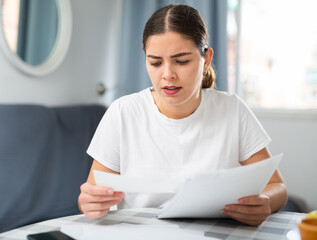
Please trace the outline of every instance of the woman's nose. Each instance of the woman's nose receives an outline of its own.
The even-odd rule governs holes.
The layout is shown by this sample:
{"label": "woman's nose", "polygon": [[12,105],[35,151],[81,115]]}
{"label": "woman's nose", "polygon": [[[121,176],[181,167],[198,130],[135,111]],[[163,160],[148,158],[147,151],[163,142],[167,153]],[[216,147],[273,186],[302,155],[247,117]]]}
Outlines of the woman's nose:
{"label": "woman's nose", "polygon": [[165,64],[163,71],[162,79],[163,78],[165,80],[174,80],[176,77],[175,71],[174,71],[173,67],[169,64]]}

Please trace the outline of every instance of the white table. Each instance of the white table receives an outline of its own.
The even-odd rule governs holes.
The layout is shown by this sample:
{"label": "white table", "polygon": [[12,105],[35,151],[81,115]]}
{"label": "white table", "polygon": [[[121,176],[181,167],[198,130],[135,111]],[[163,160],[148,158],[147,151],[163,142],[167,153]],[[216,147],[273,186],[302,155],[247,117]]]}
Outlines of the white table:
{"label": "white table", "polygon": [[296,223],[298,219],[303,218],[305,214],[290,212],[281,212],[272,214],[260,227],[251,227],[230,219],[186,219],[164,220],[157,219],[156,215],[161,210],[148,208],[149,209],[127,209],[115,211],[112,211],[103,218],[91,220],[86,218],[82,215],[77,215],[49,220],[25,226],[0,234],[0,240],[12,240],[25,239],[28,234],[57,230],[63,225],[71,223],[78,223],[106,225],[122,223],[135,224],[152,224],[157,225],[168,224],[177,224],[180,228],[204,231],[207,240],[211,237],[228,240],[277,240],[289,239],[285,236],[289,231],[296,228]]}

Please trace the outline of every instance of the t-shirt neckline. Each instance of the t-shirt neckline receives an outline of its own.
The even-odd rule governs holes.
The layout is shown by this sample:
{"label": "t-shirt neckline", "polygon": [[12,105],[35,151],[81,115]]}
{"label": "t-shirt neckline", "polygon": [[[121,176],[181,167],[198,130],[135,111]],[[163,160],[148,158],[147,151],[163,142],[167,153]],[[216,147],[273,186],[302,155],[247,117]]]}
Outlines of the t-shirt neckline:
{"label": "t-shirt neckline", "polygon": [[158,117],[162,119],[166,122],[170,124],[177,125],[182,125],[190,121],[198,116],[201,111],[203,104],[205,100],[205,95],[203,90],[201,90],[201,100],[199,105],[197,109],[190,115],[186,117],[181,119],[177,119],[169,118],[160,112],[157,106],[151,93],[152,92],[150,91],[155,89],[152,87],[150,87],[146,89],[146,94],[149,101],[150,105],[151,108]]}

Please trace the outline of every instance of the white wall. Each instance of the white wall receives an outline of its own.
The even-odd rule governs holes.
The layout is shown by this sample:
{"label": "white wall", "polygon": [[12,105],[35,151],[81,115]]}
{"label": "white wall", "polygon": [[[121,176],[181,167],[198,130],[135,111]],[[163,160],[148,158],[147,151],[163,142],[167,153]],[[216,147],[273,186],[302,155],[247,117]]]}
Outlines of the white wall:
{"label": "white wall", "polygon": [[113,64],[118,58],[115,54],[119,37],[119,33],[121,13],[121,1],[103,0],[71,0],[73,16],[73,27],[72,38],[69,50],[63,63],[55,72],[47,76],[35,78],[27,76],[15,69],[6,59],[0,50],[0,103],[36,103],[50,106],[55,105],[64,105],[84,103],[106,103],[108,95],[101,97],[97,95],[96,88],[97,84],[102,82],[107,86],[112,86],[115,78]]}
{"label": "white wall", "polygon": [[304,198],[308,205],[309,211],[317,208],[317,125],[317,111],[308,110],[306,111],[295,111],[287,110],[283,111],[261,110],[253,110],[273,140],[269,147],[272,153],[273,154],[284,153],[284,157],[279,168],[287,184],[289,194],[298,197]]}

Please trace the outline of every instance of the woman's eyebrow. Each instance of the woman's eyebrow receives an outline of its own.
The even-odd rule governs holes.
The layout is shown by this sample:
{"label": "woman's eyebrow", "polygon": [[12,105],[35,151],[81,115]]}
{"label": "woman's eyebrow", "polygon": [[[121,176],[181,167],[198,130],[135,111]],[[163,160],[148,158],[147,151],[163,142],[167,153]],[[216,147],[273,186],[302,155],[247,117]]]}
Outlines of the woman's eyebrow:
{"label": "woman's eyebrow", "polygon": [[147,57],[155,59],[161,59],[163,57],[160,57],[152,55],[147,55]]}
{"label": "woman's eyebrow", "polygon": [[173,58],[189,55],[193,53],[190,52],[183,52],[176,54],[170,57]]}
{"label": "woman's eyebrow", "polygon": [[[171,58],[173,58],[189,55],[193,53],[190,52],[182,52],[171,56]],[[163,58],[158,56],[152,55],[147,55],[147,57],[155,59],[161,59]]]}

